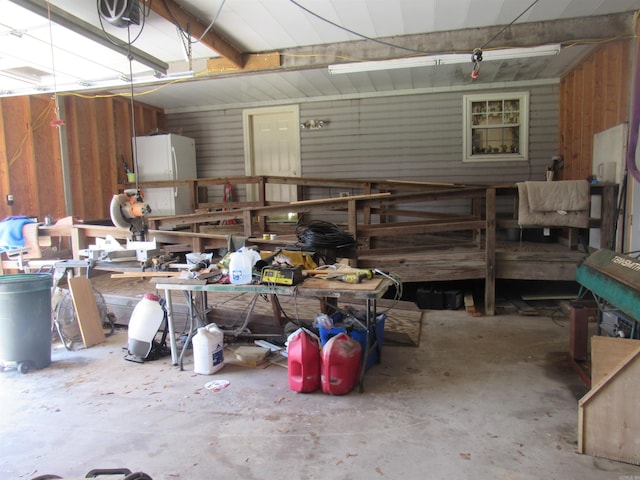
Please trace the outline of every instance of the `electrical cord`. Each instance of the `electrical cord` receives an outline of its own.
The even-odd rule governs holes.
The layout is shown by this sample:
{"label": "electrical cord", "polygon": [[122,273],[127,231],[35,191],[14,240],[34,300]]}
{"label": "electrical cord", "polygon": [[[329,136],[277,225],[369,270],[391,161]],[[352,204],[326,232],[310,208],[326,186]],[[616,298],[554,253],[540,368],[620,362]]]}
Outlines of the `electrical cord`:
{"label": "electrical cord", "polygon": [[385,46],[399,49],[410,52],[415,53],[422,54],[420,53],[427,53],[423,51],[405,47],[394,44],[380,40],[361,34],[338,24],[318,14],[303,6],[294,0],[290,0],[291,3],[313,16],[335,27],[359,37]]}
{"label": "electrical cord", "polygon": [[506,29],[510,27],[520,18],[534,6],[540,0],[534,0],[529,6],[516,17],[507,25],[505,26],[499,31],[480,48],[482,50],[486,48],[489,44],[505,31]]}

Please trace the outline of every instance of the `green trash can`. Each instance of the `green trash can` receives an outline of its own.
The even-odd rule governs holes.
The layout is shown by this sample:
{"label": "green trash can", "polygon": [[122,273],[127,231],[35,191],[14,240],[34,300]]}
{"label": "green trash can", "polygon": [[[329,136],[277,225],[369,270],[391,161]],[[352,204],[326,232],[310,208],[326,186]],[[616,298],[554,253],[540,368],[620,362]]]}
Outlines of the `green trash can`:
{"label": "green trash can", "polygon": [[41,369],[49,366],[51,362],[51,294],[52,278],[50,274],[16,274],[0,276],[0,364],[7,366],[15,365],[21,373],[25,373],[32,369]]}

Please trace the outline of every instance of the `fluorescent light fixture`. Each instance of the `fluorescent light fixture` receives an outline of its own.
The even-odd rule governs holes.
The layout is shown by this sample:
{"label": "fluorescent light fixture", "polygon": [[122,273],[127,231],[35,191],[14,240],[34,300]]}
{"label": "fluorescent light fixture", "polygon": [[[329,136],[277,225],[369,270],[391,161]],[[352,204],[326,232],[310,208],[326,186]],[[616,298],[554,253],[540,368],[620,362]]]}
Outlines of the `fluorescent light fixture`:
{"label": "fluorescent light fixture", "polygon": [[[340,74],[386,70],[455,64],[461,64],[465,63],[472,64],[472,53],[466,53],[464,54],[450,54],[434,55],[386,60],[336,64],[328,67],[330,74]],[[558,44],[542,45],[544,46],[491,50],[487,50],[482,53],[482,61],[491,61],[515,59],[554,55],[558,55],[562,47]]]}
{"label": "fluorescent light fixture", "polygon": [[[55,91],[59,93],[68,92],[77,92],[89,90],[107,90],[111,89],[122,90],[133,84],[135,86],[141,86],[168,83],[180,80],[193,78],[195,75],[193,71],[180,72],[157,76],[153,71],[140,74],[134,74],[133,82],[130,82],[130,75],[122,75],[118,77],[94,80],[82,79],[78,81],[70,83],[60,82],[55,87]],[[0,91],[0,97],[6,96],[27,95],[37,93],[50,92],[54,92],[54,84],[31,86],[26,88]]]}

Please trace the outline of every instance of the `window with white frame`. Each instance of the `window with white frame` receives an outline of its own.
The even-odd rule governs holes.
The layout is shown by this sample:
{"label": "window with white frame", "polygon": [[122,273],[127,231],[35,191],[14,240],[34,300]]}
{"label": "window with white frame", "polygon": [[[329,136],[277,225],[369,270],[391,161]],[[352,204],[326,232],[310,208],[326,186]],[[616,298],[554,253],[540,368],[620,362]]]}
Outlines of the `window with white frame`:
{"label": "window with white frame", "polygon": [[507,92],[498,94],[481,94],[467,95],[463,96],[464,126],[463,160],[467,162],[488,161],[505,161],[528,160],[528,136],[529,96],[528,92]]}

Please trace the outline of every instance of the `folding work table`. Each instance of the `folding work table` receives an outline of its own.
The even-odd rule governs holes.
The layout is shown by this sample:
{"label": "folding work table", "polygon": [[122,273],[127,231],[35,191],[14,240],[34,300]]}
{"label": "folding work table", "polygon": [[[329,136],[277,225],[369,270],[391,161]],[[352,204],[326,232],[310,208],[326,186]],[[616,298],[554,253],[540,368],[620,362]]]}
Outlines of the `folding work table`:
{"label": "folding work table", "polygon": [[[257,295],[265,294],[280,296],[295,296],[307,298],[317,298],[325,302],[329,299],[346,297],[350,300],[363,301],[366,311],[366,343],[368,347],[364,355],[360,377],[360,391],[363,391],[363,382],[367,361],[370,353],[376,348],[378,361],[381,357],[381,345],[379,345],[376,332],[377,300],[381,298],[392,284],[389,279],[382,277],[375,277],[358,284],[350,284],[337,281],[331,281],[310,277],[300,284],[295,286],[286,286],[267,284],[234,285],[230,284],[197,284],[181,283],[175,279],[170,283],[157,280],[156,289],[164,292],[170,341],[172,361],[174,366],[179,364],[182,370],[182,357],[193,332],[193,313],[195,309],[192,292],[202,292],[206,304],[206,294],[225,293],[251,293]],[[189,336],[183,347],[183,351],[179,354],[175,336],[174,321],[171,293],[176,291],[187,292],[190,313],[189,318],[190,327]]]}

